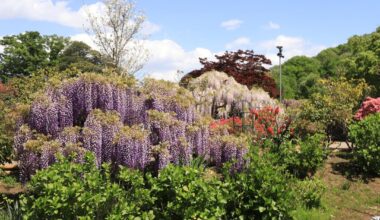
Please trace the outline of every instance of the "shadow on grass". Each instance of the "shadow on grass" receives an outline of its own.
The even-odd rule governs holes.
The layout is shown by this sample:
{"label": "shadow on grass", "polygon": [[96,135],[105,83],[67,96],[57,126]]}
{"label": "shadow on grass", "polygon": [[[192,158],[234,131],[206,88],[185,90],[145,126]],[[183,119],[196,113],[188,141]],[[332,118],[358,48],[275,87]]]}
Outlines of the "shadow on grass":
{"label": "shadow on grass", "polygon": [[333,172],[341,175],[346,177],[348,180],[352,181],[356,181],[361,180],[365,183],[368,183],[378,176],[368,173],[366,173],[357,166],[352,161],[352,156],[351,152],[348,148],[347,150],[342,150],[338,152],[334,153],[337,158],[344,159],[338,161],[331,164]]}

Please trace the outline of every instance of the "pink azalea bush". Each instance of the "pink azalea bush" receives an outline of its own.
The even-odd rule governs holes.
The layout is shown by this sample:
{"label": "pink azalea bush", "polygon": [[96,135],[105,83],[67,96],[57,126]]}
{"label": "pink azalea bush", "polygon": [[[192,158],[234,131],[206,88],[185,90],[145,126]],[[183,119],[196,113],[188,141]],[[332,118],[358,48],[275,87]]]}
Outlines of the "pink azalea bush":
{"label": "pink azalea bush", "polygon": [[363,102],[360,108],[355,115],[355,119],[357,120],[361,120],[367,116],[367,115],[372,114],[379,112],[380,112],[380,97],[376,98],[367,97]]}

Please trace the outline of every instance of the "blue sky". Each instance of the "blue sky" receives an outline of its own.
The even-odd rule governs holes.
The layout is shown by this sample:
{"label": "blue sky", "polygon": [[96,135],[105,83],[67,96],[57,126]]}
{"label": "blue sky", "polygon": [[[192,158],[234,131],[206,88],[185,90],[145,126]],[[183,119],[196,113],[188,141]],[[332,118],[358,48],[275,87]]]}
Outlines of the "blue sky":
{"label": "blue sky", "polygon": [[[273,63],[277,63],[275,46],[281,43],[284,47],[284,53],[287,58],[297,55],[304,55],[313,56],[323,49],[346,42],[347,38],[355,34],[359,35],[372,32],[380,25],[380,1],[376,0],[348,1],[339,0],[331,1],[324,0],[314,1],[291,0],[287,1],[273,0],[262,1],[250,0],[237,0],[233,1],[223,0],[184,0],[180,1],[168,0],[136,0],[137,9],[143,11],[147,18],[147,24],[143,31],[150,34],[146,41],[147,48],[151,51],[150,59],[141,73],[161,78],[175,80],[177,70],[182,70],[186,72],[199,67],[198,60],[199,56],[211,57],[226,50],[251,49],[272,59]],[[90,43],[91,38],[83,31],[84,15],[84,7],[98,7],[102,2],[95,0],[0,0],[0,36],[15,34],[30,30],[37,30],[44,34],[56,34],[70,37]]]}

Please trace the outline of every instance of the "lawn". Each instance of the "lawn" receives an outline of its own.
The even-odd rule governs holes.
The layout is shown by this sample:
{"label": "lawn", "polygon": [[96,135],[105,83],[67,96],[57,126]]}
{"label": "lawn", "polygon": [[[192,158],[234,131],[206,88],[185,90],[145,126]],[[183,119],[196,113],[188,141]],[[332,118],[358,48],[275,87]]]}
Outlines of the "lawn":
{"label": "lawn", "polygon": [[297,219],[316,219],[320,220],[325,219],[348,219],[367,220],[372,218],[373,216],[380,215],[380,177],[365,177],[356,175],[355,171],[352,167],[348,160],[348,153],[343,150],[339,150],[331,153],[322,169],[317,172],[316,176],[322,179],[326,186],[326,191],[322,199],[322,208],[310,210],[299,209],[294,212],[294,217]]}

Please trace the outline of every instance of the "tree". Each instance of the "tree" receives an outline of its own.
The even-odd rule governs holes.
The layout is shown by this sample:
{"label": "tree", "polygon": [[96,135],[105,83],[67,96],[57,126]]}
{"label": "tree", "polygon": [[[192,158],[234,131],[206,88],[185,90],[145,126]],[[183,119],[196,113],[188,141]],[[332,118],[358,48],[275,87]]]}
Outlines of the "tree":
{"label": "tree", "polygon": [[224,72],[228,75],[233,77],[239,84],[246,85],[250,89],[254,86],[262,87],[266,91],[273,97],[278,97],[278,92],[275,81],[267,74],[269,70],[262,66],[265,64],[270,65],[272,62],[263,55],[259,55],[255,54],[252,50],[239,50],[235,52],[231,52],[227,51],[221,56],[215,55],[217,61],[210,61],[206,58],[200,58],[200,62],[203,66],[203,68],[199,70],[195,70],[187,74],[181,79],[180,84],[186,87],[192,78],[196,78],[206,72],[213,70]]}
{"label": "tree", "polygon": [[[282,77],[283,85],[283,93],[285,98],[290,99],[294,98],[298,99],[307,98],[309,97],[312,91],[311,91],[316,82],[320,77],[320,62],[314,58],[310,58],[305,56],[295,56],[290,59],[284,63],[282,67],[283,73]],[[271,74],[279,85],[279,73],[278,66],[276,66],[271,69]]]}
{"label": "tree", "polygon": [[321,51],[316,57],[316,59],[320,62],[321,66],[320,67],[321,75],[327,77],[336,76],[337,72],[337,67],[339,60],[339,56],[338,54],[339,52],[337,48],[328,48],[328,49]]}
{"label": "tree", "polygon": [[104,15],[97,15],[88,11],[88,15],[90,26],[89,33],[95,35],[95,43],[99,46],[102,53],[111,60],[111,64],[116,68],[120,70],[120,75],[132,74],[141,69],[146,58],[146,52],[137,38],[139,32],[145,19],[145,18],[142,14],[135,11],[135,4],[127,0],[103,0],[105,7]]}
{"label": "tree", "polygon": [[71,67],[75,67],[83,72],[101,72],[104,65],[101,55],[98,51],[94,50],[86,44],[82,42],[77,41],[73,41],[66,47],[62,53],[59,58],[59,62],[58,67],[62,71]]}
{"label": "tree", "polygon": [[[322,51],[316,56],[311,58],[303,57],[294,57],[285,62],[283,66],[283,77],[284,93],[286,98],[309,98],[313,91],[315,83],[320,79],[338,78],[343,77],[350,79],[364,79],[368,85],[372,88],[371,95],[375,97],[380,97],[380,26],[375,32],[359,36],[357,35],[350,37],[347,42],[336,47],[326,49]],[[272,68],[272,76],[277,80],[278,66]],[[304,74],[308,75],[306,78]]]}
{"label": "tree", "polygon": [[68,42],[67,38],[56,36],[58,35],[43,36],[38,32],[33,31],[31,32],[26,32],[18,35],[6,36],[0,40],[0,45],[4,46],[4,51],[0,55],[0,78],[5,81],[7,78],[20,75],[23,76],[28,76],[37,70],[49,66],[53,66],[57,64],[58,57],[65,46]]}
{"label": "tree", "polygon": [[356,35],[348,39],[347,43],[334,48],[329,48],[319,53],[316,57],[321,63],[321,73],[323,77],[338,77],[343,76],[349,79],[364,79],[369,86],[373,87],[372,95],[376,97],[380,97],[380,31],[380,27],[375,32],[359,36]]}
{"label": "tree", "polygon": [[297,116],[295,122],[297,129],[300,133],[311,133],[326,132],[330,139],[334,139],[347,140],[348,126],[351,122],[353,117],[353,113],[357,110],[362,100],[368,92],[367,89],[368,87],[364,80],[348,80],[344,78],[339,78],[335,79],[320,79],[315,86],[319,89],[311,95],[310,99],[303,103],[301,110]]}

